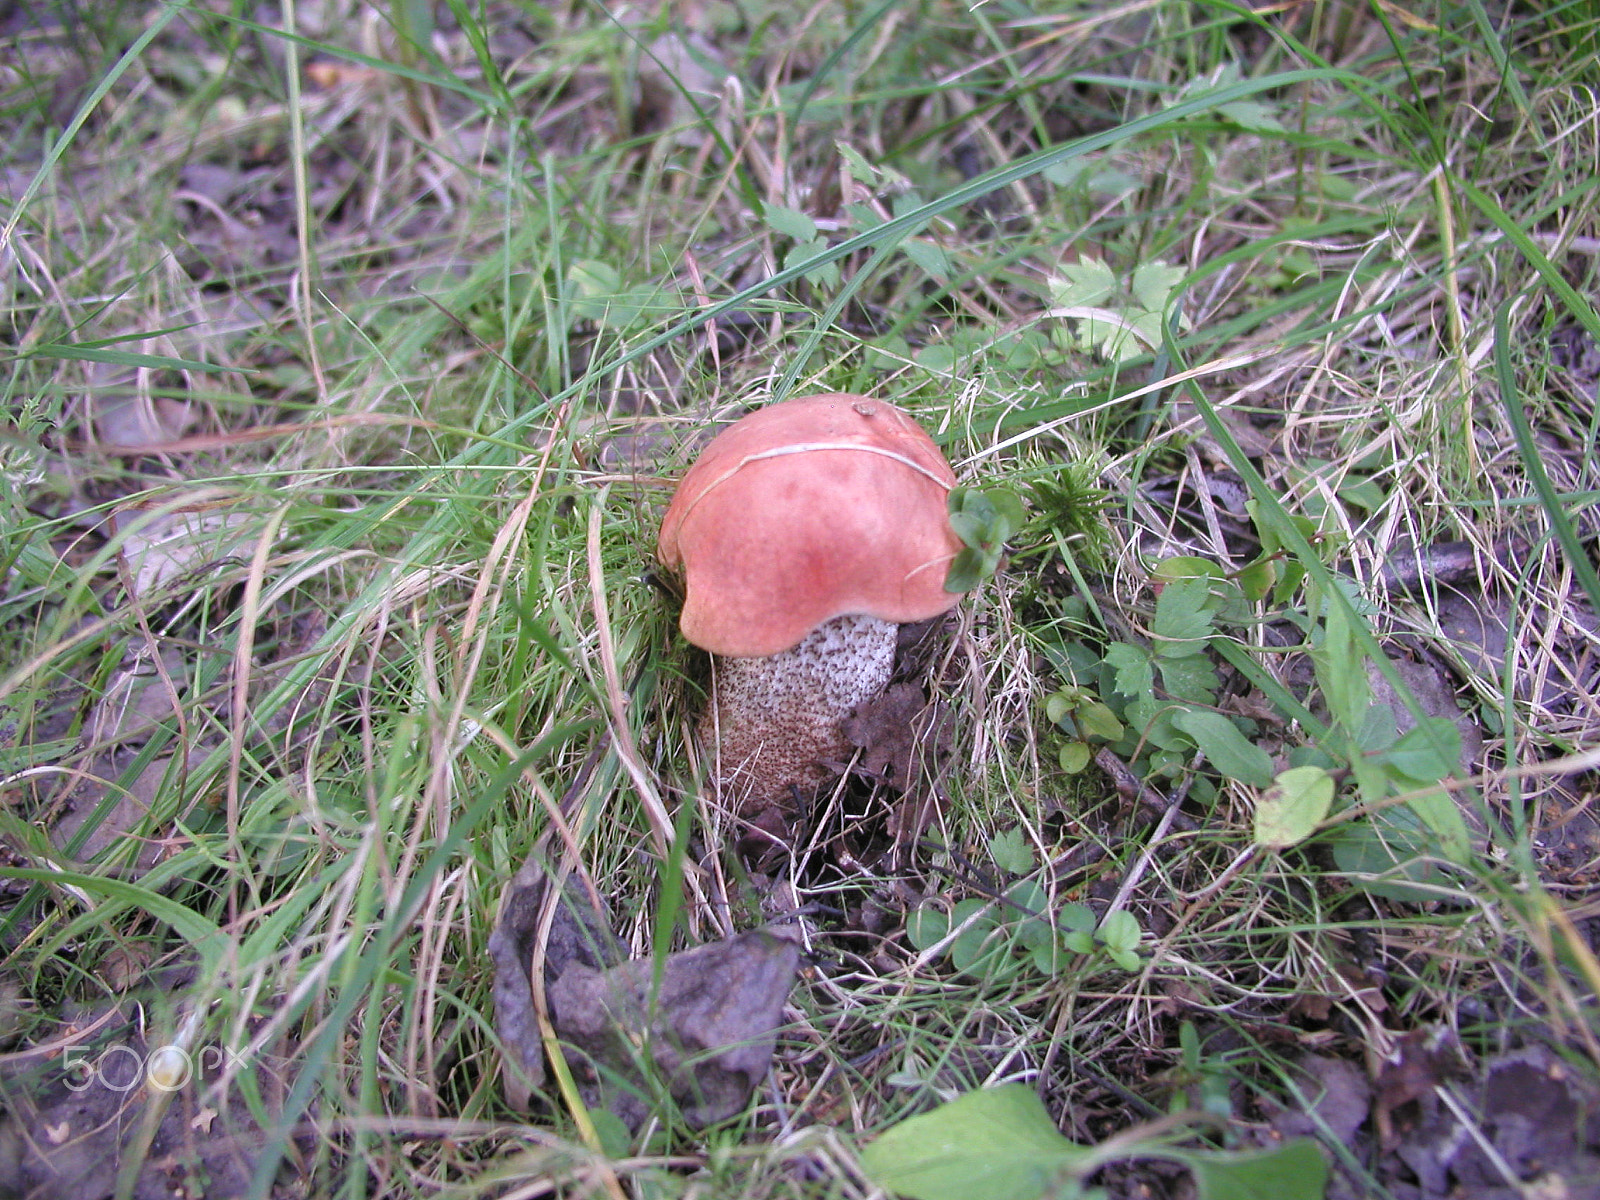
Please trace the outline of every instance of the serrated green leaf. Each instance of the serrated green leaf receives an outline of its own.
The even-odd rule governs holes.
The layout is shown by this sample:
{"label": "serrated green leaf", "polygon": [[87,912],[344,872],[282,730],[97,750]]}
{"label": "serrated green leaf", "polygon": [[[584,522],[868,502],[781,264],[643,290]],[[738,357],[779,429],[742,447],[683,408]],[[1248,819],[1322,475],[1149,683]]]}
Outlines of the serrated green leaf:
{"label": "serrated green leaf", "polygon": [[1084,254],[1077,263],[1062,264],[1061,275],[1050,280],[1050,302],[1055,307],[1084,307],[1096,305],[1116,293],[1117,283],[1115,275],[1103,261],[1091,255]]}
{"label": "serrated green leaf", "polygon": [[1035,1200],[1053,1191],[1057,1180],[1088,1159],[1092,1152],[1062,1137],[1034,1090],[1018,1083],[968,1093],[930,1112],[909,1119],[886,1131],[861,1152],[861,1165],[868,1177],[884,1190],[917,1200]]}
{"label": "serrated green leaf", "polygon": [[900,248],[914,264],[931,277],[942,282],[949,279],[953,273],[948,255],[941,247],[934,243],[921,238],[910,238],[901,243]]}
{"label": "serrated green leaf", "polygon": [[1163,686],[1173,697],[1196,704],[1210,704],[1214,702],[1218,684],[1217,676],[1214,668],[1206,658],[1198,656],[1163,658],[1159,660]]}
{"label": "serrated green leaf", "polygon": [[1118,642],[1107,647],[1104,661],[1113,669],[1115,690],[1128,698],[1148,697],[1153,691],[1154,683],[1150,654],[1146,649],[1126,643]]}
{"label": "serrated green leaf", "polygon": [[1204,709],[1191,709],[1173,716],[1175,726],[1190,735],[1213,767],[1225,777],[1260,788],[1269,787],[1273,781],[1273,766],[1271,758],[1264,750],[1250,742],[1232,721],[1221,713]]}
{"label": "serrated green leaf", "polygon": [[1131,287],[1134,298],[1144,309],[1159,315],[1166,307],[1173,293],[1177,290],[1187,273],[1182,267],[1169,265],[1159,259],[1139,266],[1133,272]]}
{"label": "serrated green leaf", "polygon": [[854,148],[843,142],[835,142],[836,150],[845,161],[847,171],[855,181],[873,186],[877,181],[879,172]]}
{"label": "serrated green leaf", "polygon": [[1270,106],[1257,101],[1242,100],[1225,103],[1218,106],[1217,110],[1220,115],[1244,129],[1255,132],[1280,133],[1284,131],[1284,127]]}
{"label": "serrated green leaf", "polygon": [[1283,771],[1258,801],[1254,817],[1254,842],[1266,848],[1281,849],[1295,845],[1309,837],[1327,816],[1336,790],[1334,781],[1328,772],[1317,766],[1300,766]]}
{"label": "serrated green leaf", "polygon": [[817,228],[813,219],[808,215],[797,210],[776,204],[768,203],[763,206],[763,215],[768,226],[781,235],[789,237],[799,242],[806,243],[814,242],[817,238]]}
{"label": "serrated green leaf", "polygon": [[1022,875],[1033,869],[1035,862],[1034,852],[1020,828],[1015,826],[990,837],[988,845],[990,855],[999,869],[1013,875]]}
{"label": "serrated green leaf", "polygon": [[1180,578],[1165,583],[1158,597],[1152,628],[1155,654],[1162,657],[1179,657],[1202,653],[1212,630],[1212,613],[1210,609],[1210,582],[1202,578]]}
{"label": "serrated green leaf", "polygon": [[1134,337],[1128,345],[1123,348],[1126,357],[1132,357],[1161,345],[1165,327],[1165,315],[1158,311],[1140,311],[1125,314],[1125,318]]}

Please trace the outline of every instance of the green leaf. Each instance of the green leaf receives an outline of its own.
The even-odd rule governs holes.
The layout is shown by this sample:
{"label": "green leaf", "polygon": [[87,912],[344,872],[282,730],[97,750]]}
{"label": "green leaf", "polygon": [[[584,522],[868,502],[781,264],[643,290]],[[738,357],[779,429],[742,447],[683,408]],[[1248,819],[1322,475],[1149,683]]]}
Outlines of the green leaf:
{"label": "green leaf", "polygon": [[1062,745],[1058,754],[1058,761],[1062,770],[1070,776],[1083,772],[1092,760],[1093,752],[1088,744],[1080,741],[1071,741]]}
{"label": "green leaf", "polygon": [[920,907],[910,914],[907,921],[907,937],[914,948],[924,952],[948,935],[951,925],[949,915],[929,903]]}
{"label": "green leaf", "polygon": [[901,249],[913,263],[927,274],[937,280],[942,281],[948,280],[953,273],[949,257],[943,249],[933,242],[918,238],[905,240],[901,245]]}
{"label": "green leaf", "polygon": [[1072,689],[1071,695],[1064,689],[1051,694],[1046,698],[1045,709],[1047,718],[1052,725],[1059,725],[1070,720],[1073,709],[1078,702],[1079,689]]}
{"label": "green leaf", "polygon": [[1064,264],[1061,276],[1050,280],[1050,302],[1055,307],[1076,307],[1095,306],[1115,293],[1117,282],[1114,273],[1103,261],[1085,253],[1077,263]]}
{"label": "green leaf", "polygon": [[878,172],[857,150],[843,142],[835,142],[836,150],[845,161],[847,170],[851,177],[858,182],[871,185],[876,184]]}
{"label": "green leaf", "polygon": [[1105,704],[1097,700],[1092,700],[1080,705],[1073,714],[1084,736],[1099,738],[1106,741],[1117,741],[1125,734],[1124,726],[1113,711]]}
{"label": "green leaf", "polygon": [[1226,577],[1222,567],[1213,560],[1191,555],[1176,555],[1160,560],[1151,571],[1152,585],[1158,589],[1179,581],[1201,580],[1208,584],[1221,581]]}
{"label": "green leaf", "polygon": [[1278,577],[1278,559],[1267,557],[1263,557],[1240,571],[1237,578],[1239,586],[1246,597],[1252,601],[1261,601],[1270,593]]}
{"label": "green leaf", "polygon": [[1137,953],[1133,951],[1107,947],[1108,956],[1115,965],[1124,971],[1131,973],[1138,971],[1142,965]]}
{"label": "green leaf", "polygon": [[1194,1176],[1198,1200],[1323,1200],[1327,1178],[1327,1164],[1314,1140],[1300,1137],[1268,1150],[1236,1152],[1183,1153],[1182,1160]]}
{"label": "green leaf", "polygon": [[1154,685],[1150,653],[1143,648],[1126,643],[1117,642],[1107,648],[1104,661],[1114,671],[1114,685],[1117,692],[1130,698],[1146,697],[1152,693]]}
{"label": "green leaf", "polygon": [[1212,630],[1212,615],[1210,609],[1210,583],[1207,579],[1187,578],[1167,582],[1158,596],[1152,628],[1154,652],[1162,658],[1179,657],[1203,653]]}
{"label": "green leaf", "polygon": [[967,546],[957,554],[951,563],[943,586],[946,591],[954,593],[962,593],[975,589],[988,573],[985,568],[989,561],[982,551]]}
{"label": "green leaf", "polygon": [[[816,287],[836,287],[840,283],[841,275],[837,260],[825,261],[830,250],[826,239],[815,239],[810,241],[798,243],[784,256],[784,269],[797,269],[803,271],[806,281]],[[813,269],[804,269],[814,261],[819,264]]]}
{"label": "green leaf", "polygon": [[1254,820],[1254,841],[1265,848],[1281,849],[1295,845],[1307,838],[1327,815],[1335,792],[1335,783],[1327,771],[1317,766],[1299,766],[1280,772],[1274,783],[1257,803]]}
{"label": "green leaf", "polygon": [[[1132,702],[1126,707],[1124,715],[1135,734],[1160,749],[1186,753],[1194,748],[1192,738],[1176,729],[1172,718],[1183,709],[1170,703],[1147,697]],[[1180,663],[1192,660],[1175,660]]]}
{"label": "green leaf", "polygon": [[1164,687],[1173,697],[1197,704],[1210,704],[1214,701],[1218,683],[1216,671],[1208,660],[1199,656],[1167,657],[1160,660],[1161,675]]}
{"label": "green leaf", "polygon": [[1374,894],[1398,901],[1418,903],[1438,899],[1438,892],[1426,887],[1409,886],[1413,884],[1441,885],[1447,882],[1444,872],[1424,857],[1437,846],[1418,815],[1406,807],[1395,807],[1372,813],[1367,818],[1340,825],[1331,843],[1334,861],[1339,870],[1356,875],[1383,876],[1379,879],[1359,879],[1354,882]]}
{"label": "green leaf", "polygon": [[1087,905],[1076,901],[1063,906],[1056,915],[1057,925],[1062,929],[1075,932],[1092,933],[1097,922],[1093,910]]}
{"label": "green leaf", "polygon": [[30,358],[63,359],[96,362],[125,367],[159,370],[183,370],[203,372],[219,372],[239,369],[198,361],[167,356],[92,347],[79,344],[41,343],[32,347],[25,356]]}
{"label": "green leaf", "polygon": [[1255,132],[1280,133],[1285,129],[1269,105],[1256,101],[1236,101],[1219,105],[1217,110],[1220,115],[1244,129]]}
{"label": "green leaf", "polygon": [[1032,870],[1035,864],[1034,851],[1019,827],[1013,827],[990,837],[988,845],[990,853],[997,867],[1011,875],[1022,875]]}
{"label": "green leaf", "polygon": [[1028,958],[1035,970],[1044,976],[1053,976],[1062,964],[1062,957],[1066,948],[1053,935],[1042,939],[1029,937],[1023,940],[1028,952]]}
{"label": "green leaf", "polygon": [[1073,953],[1086,955],[1095,952],[1096,945],[1091,932],[1073,931],[1061,935],[1062,946]]}
{"label": "green leaf", "polygon": [[1136,918],[1124,908],[1108,912],[1096,932],[1096,936],[1114,954],[1118,952],[1130,953],[1136,951],[1141,939],[1141,931]]}
{"label": "green leaf", "polygon": [[1428,717],[1399,737],[1383,756],[1389,766],[1410,780],[1422,783],[1433,783],[1458,770],[1460,765],[1461,747],[1460,731],[1454,722],[1444,717]]}
{"label": "green leaf", "polygon": [[1183,268],[1169,265],[1162,261],[1156,260],[1137,267],[1133,273],[1131,289],[1134,297],[1142,307],[1159,316],[1167,306],[1172,295],[1178,288],[1187,273]]}
{"label": "green leaf", "polygon": [[[1046,911],[1049,901],[1048,892],[1038,880],[1029,878],[1017,881],[1005,890],[1005,898],[1014,908],[1008,906],[1005,911],[1005,920],[1021,919],[1022,923],[1040,924],[1044,923],[1035,915]],[[1029,859],[1031,866],[1032,856],[1030,852]]]}
{"label": "green leaf", "polygon": [[810,243],[817,239],[817,228],[812,218],[806,214],[795,209],[769,203],[764,206],[764,217],[767,224],[776,232],[802,243]]}
{"label": "green leaf", "polygon": [[106,902],[97,906],[93,913],[85,915],[103,923],[109,922],[125,907],[137,908],[157,920],[165,923],[185,942],[199,953],[208,970],[219,961],[229,940],[220,929],[202,914],[168,897],[127,881],[67,870],[51,870],[7,866],[7,878],[46,883],[56,886],[74,887],[90,895],[103,897]]}
{"label": "green leaf", "polygon": [[1452,862],[1468,866],[1472,862],[1471,837],[1454,796],[1445,789],[1437,788],[1407,797],[1406,806],[1417,815],[1438,839],[1440,852]]}
{"label": "green leaf", "polygon": [[1264,750],[1250,742],[1232,721],[1221,713],[1204,709],[1191,709],[1174,715],[1173,722],[1179,729],[1189,734],[1214,768],[1225,777],[1260,788],[1269,787],[1273,781],[1273,766],[1271,758]]}
{"label": "green leaf", "polygon": [[1005,540],[1023,527],[1027,520],[1026,513],[1021,498],[1014,492],[1006,488],[990,488],[984,490],[983,494],[995,513],[995,526],[999,533],[999,540]]}
{"label": "green leaf", "polygon": [[1331,717],[1346,730],[1355,731],[1361,727],[1371,700],[1371,693],[1366,674],[1368,659],[1357,647],[1350,616],[1342,603],[1328,597],[1322,605],[1323,635],[1321,642],[1312,652],[1315,673]]}
{"label": "green leaf", "polygon": [[572,263],[567,270],[567,282],[580,299],[608,298],[615,295],[623,288],[620,273],[607,263],[597,260],[580,260]]}
{"label": "green leaf", "polygon": [[1090,1158],[1093,1152],[1062,1137],[1035,1091],[1019,1083],[968,1093],[930,1112],[909,1119],[889,1129],[863,1150],[860,1161],[867,1176],[882,1189],[918,1200],[1034,1200],[1056,1191],[1056,1183]]}
{"label": "green leaf", "polygon": [[952,529],[966,546],[980,550],[988,539],[991,522],[982,515],[968,511],[954,511],[949,514],[949,522]]}
{"label": "green leaf", "polygon": [[951,964],[958,970],[967,971],[980,976],[985,974],[983,967],[989,960],[996,945],[988,941],[997,928],[991,905],[983,899],[973,898],[959,902],[951,913],[950,924],[952,929],[965,925],[952,942],[949,952]]}
{"label": "green leaf", "polygon": [[1369,705],[1360,725],[1355,731],[1356,745],[1370,756],[1386,751],[1399,740],[1399,731],[1395,711],[1388,703],[1374,702]]}

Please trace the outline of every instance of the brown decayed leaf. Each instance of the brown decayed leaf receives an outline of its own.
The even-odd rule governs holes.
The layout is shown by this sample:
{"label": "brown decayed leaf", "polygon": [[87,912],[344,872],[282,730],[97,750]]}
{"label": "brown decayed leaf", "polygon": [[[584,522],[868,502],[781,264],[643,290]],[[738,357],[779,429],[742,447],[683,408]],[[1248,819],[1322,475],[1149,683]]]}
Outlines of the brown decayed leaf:
{"label": "brown decayed leaf", "polygon": [[701,1126],[729,1117],[742,1109],[769,1066],[784,1004],[799,967],[799,946],[770,932],[758,930],[668,955],[659,965],[653,958],[624,959],[625,951],[595,907],[567,892],[558,902],[543,946],[538,938],[548,884],[542,869],[530,859],[507,889],[490,947],[495,964],[494,992],[498,1029],[511,1061],[502,1065],[508,1101],[524,1109],[545,1078],[544,1049],[533,993],[533,971],[541,970],[551,1023],[586,1106],[606,1108],[631,1128],[640,1126],[654,1110],[650,1080],[660,1081],[690,1125]]}

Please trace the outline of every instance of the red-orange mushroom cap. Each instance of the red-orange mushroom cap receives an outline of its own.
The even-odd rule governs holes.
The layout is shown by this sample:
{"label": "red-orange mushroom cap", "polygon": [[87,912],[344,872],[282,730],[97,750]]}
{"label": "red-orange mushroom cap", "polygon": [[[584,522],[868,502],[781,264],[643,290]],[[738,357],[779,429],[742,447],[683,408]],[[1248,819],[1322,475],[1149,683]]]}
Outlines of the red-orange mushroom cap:
{"label": "red-orange mushroom cap", "polygon": [[930,436],[906,414],[890,404],[851,394],[825,394],[782,402],[750,413],[719,433],[685,474],[663,520],[657,549],[661,563],[684,574],[687,595],[679,624],[688,641],[715,654],[735,657],[772,655],[790,649],[824,621],[860,613],[898,624],[928,619],[951,609],[961,597],[943,589],[948,566],[962,545],[947,521],[947,497],[956,477]]}

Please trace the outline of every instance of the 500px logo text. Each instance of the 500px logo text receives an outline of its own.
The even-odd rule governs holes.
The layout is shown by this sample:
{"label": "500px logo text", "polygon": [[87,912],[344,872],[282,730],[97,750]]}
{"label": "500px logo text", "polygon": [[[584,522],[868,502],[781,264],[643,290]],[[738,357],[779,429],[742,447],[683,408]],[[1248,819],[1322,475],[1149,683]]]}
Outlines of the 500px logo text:
{"label": "500px logo text", "polygon": [[115,1044],[101,1048],[70,1046],[62,1051],[61,1062],[65,1076],[64,1085],[71,1091],[80,1092],[97,1085],[114,1092],[126,1092],[142,1086],[166,1092],[179,1090],[195,1079],[217,1074],[225,1068],[242,1066],[244,1059],[225,1046],[209,1045],[190,1050],[172,1043],[145,1051],[126,1045]]}

